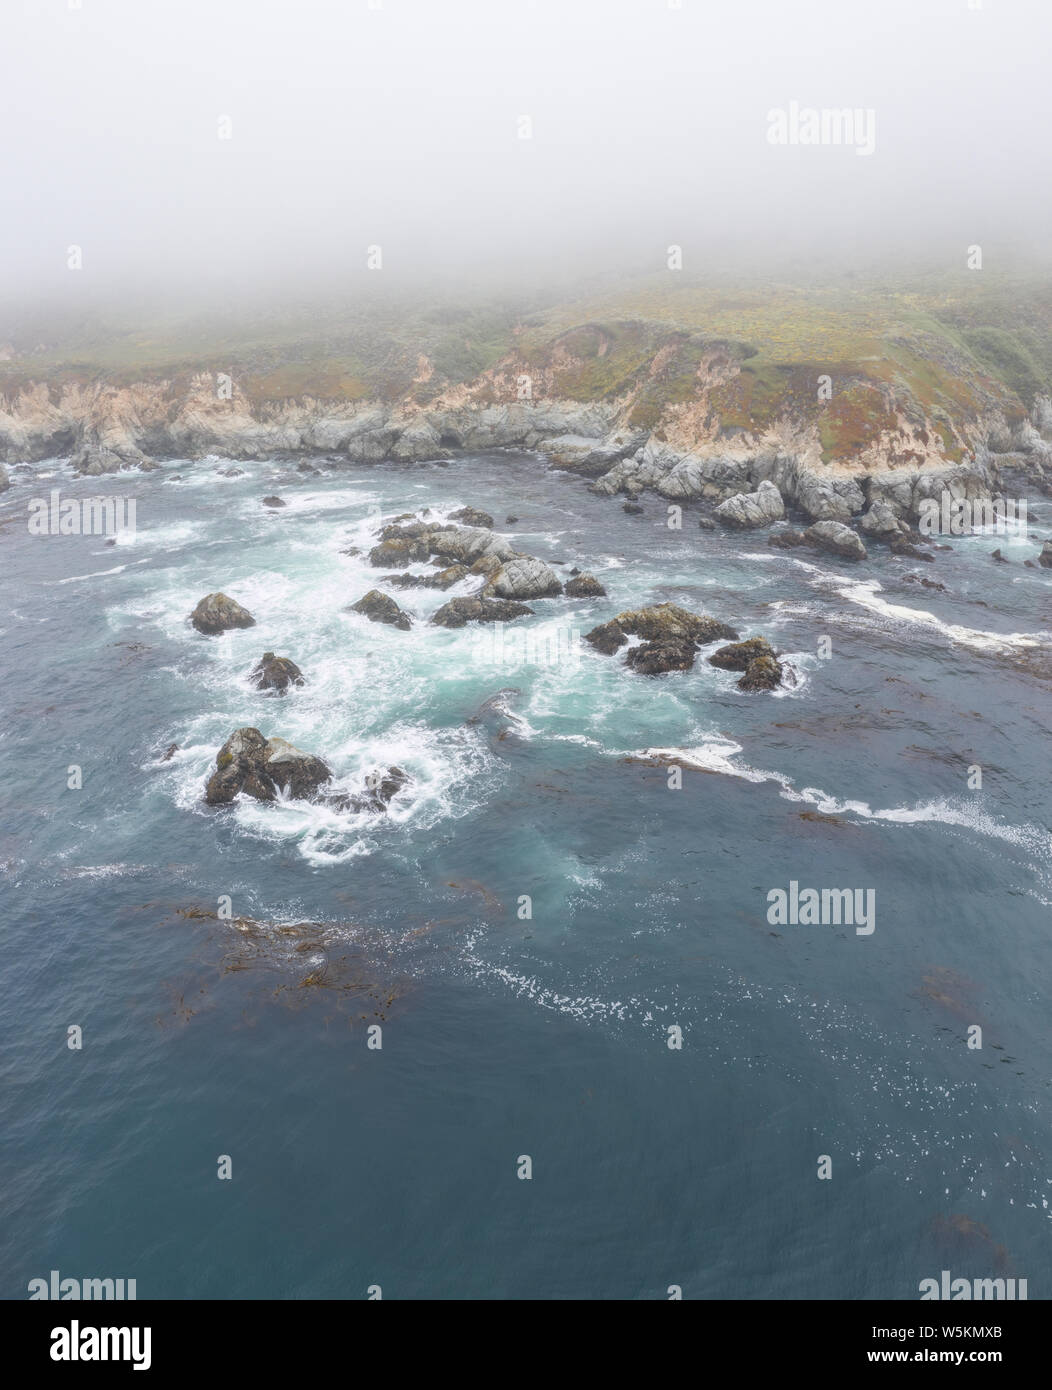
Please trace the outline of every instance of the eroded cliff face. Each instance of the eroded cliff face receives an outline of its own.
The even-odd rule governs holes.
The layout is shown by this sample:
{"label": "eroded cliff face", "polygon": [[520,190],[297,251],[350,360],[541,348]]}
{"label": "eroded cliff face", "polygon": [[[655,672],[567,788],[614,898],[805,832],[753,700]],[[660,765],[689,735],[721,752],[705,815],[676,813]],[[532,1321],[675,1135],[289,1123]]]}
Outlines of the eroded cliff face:
{"label": "eroded cliff face", "polygon": [[[667,499],[722,501],[769,482],[813,520],[848,520],[878,501],[912,520],[922,499],[948,488],[956,497],[998,495],[1008,477],[1024,476],[1043,491],[1052,486],[1052,407],[1041,397],[1028,418],[1010,422],[998,407],[950,422],[899,409],[887,398],[847,447],[831,441],[820,409],[801,407],[788,397],[758,421],[726,409],[727,392],[744,370],[734,355],[716,348],[698,359],[685,399],[653,402],[653,384],[667,367],[658,352],[633,389],[613,399],[577,400],[556,394],[580,364],[568,352],[557,353],[541,368],[512,356],[475,380],[421,400],[411,395],[398,401],[344,401],[309,397],[253,402],[231,378],[202,372],[180,387],[164,381],[121,386],[102,381],[68,384],[57,390],[37,383],[0,402],[0,457],[10,463],[68,456],[76,472],[91,477],[130,468],[150,469],[158,458],[195,458],[213,454],[237,460],[285,454],[326,455],[358,463],[449,458],[455,451],[513,447],[544,452],[554,464],[585,475],[599,493],[654,491]],[[431,365],[422,357],[417,380],[429,381]]]}

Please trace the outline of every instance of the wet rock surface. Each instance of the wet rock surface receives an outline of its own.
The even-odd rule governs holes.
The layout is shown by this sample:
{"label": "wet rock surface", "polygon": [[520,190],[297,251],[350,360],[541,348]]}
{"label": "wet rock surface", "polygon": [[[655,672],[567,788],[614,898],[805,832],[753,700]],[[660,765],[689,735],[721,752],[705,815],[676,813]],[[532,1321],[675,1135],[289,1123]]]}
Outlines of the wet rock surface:
{"label": "wet rock surface", "polygon": [[248,628],[255,625],[255,620],[251,614],[239,604],[222,592],[216,592],[206,596],[200,600],[190,617],[190,621],[196,630],[206,635],[216,635],[228,630]]}
{"label": "wet rock surface", "polygon": [[412,626],[412,618],[401,609],[393,598],[379,590],[373,589],[349,607],[348,611],[357,613],[366,617],[372,622],[390,625],[407,632]]}
{"label": "wet rock surface", "polygon": [[280,737],[267,739],[256,727],[243,727],[233,733],[216,756],[216,768],[206,783],[205,800],[208,805],[227,805],[242,793],[264,802],[277,800],[279,792],[292,799],[311,799],[332,774],[326,764],[319,758],[302,750]]}
{"label": "wet rock surface", "polygon": [[302,671],[290,658],[276,656],[273,652],[265,652],[260,661],[252,671],[252,678],[257,689],[285,693],[290,686],[301,686],[305,683]]}

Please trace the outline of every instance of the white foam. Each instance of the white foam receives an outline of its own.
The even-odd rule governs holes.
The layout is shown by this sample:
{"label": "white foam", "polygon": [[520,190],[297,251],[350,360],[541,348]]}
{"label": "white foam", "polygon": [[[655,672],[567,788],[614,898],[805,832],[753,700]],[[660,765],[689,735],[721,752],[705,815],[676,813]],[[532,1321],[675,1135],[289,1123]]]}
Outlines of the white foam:
{"label": "white foam", "polygon": [[1028,824],[1016,826],[996,820],[976,798],[944,798],[912,806],[874,809],[865,801],[838,798],[818,788],[810,787],[796,789],[791,780],[782,774],[738,764],[734,760],[743,749],[729,740],[713,740],[695,747],[650,748],[634,752],[632,756],[665,760],[704,771],[720,773],[757,784],[771,782],[778,786],[780,795],[790,801],[811,805],[824,814],[856,817],[861,820],[906,825],[934,822],[965,829],[1010,843],[1042,861],[1052,859],[1052,834],[1040,826]]}

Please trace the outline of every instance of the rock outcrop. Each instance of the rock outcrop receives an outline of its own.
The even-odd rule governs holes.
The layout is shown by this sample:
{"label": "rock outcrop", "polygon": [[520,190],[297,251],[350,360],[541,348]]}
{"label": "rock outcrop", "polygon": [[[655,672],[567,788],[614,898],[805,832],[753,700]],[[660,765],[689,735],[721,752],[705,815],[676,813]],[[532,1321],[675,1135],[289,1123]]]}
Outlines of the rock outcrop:
{"label": "rock outcrop", "polygon": [[381,581],[390,586],[407,589],[433,589],[446,590],[469,576],[471,572],[468,567],[462,564],[455,564],[444,568],[435,574],[425,575],[410,573],[393,574],[381,576]]}
{"label": "rock outcrop", "polygon": [[206,635],[216,635],[228,630],[247,628],[255,625],[255,620],[251,614],[238,603],[221,592],[215,592],[201,599],[190,616],[190,621],[196,630]]}
{"label": "rock outcrop", "polygon": [[457,521],[476,528],[487,528],[492,529],[494,525],[494,518],[485,512],[470,506],[466,506],[450,514],[450,521]]}
{"label": "rock outcrop", "polygon": [[356,612],[366,617],[372,622],[387,624],[407,632],[412,626],[412,618],[403,611],[393,599],[379,590],[373,589],[349,607],[347,611]]}
{"label": "rock outcrop", "polygon": [[782,667],[773,656],[764,654],[756,657],[749,663],[743,676],[737,683],[738,687],[746,691],[768,691],[776,689],[781,684],[783,673]]}
{"label": "rock outcrop", "polygon": [[857,533],[847,526],[839,522],[831,520],[823,520],[815,523],[804,531],[805,540],[818,548],[846,559],[859,560],[867,558],[867,552],[863,543]]}
{"label": "rock outcrop", "polygon": [[708,663],[721,669],[744,672],[753,660],[761,656],[773,656],[773,651],[765,638],[757,637],[722,647],[708,657]]}
{"label": "rock outcrop", "polygon": [[709,663],[721,669],[743,672],[742,678],[737,682],[738,687],[747,691],[773,690],[782,683],[783,669],[768,641],[762,637],[756,637],[721,648],[708,657]]}
{"label": "rock outcrop", "polygon": [[277,656],[272,652],[265,652],[261,660],[252,671],[252,679],[259,690],[273,690],[283,695],[291,685],[302,686],[305,679],[300,669],[291,659]]}
{"label": "rock outcrop", "polygon": [[763,481],[754,493],[741,493],[728,499],[716,507],[715,516],[726,525],[742,529],[763,526],[782,519],[785,513],[783,499],[777,487],[769,481]]}
{"label": "rock outcrop", "polygon": [[437,610],[430,620],[433,625],[449,628],[460,628],[471,622],[481,623],[510,621],[518,617],[532,614],[533,610],[521,603],[489,598],[468,596],[452,599]]}
{"label": "rock outcrop", "polygon": [[282,738],[267,739],[255,727],[242,727],[231,736],[217,755],[216,766],[206,785],[205,800],[208,805],[227,805],[242,793],[266,802],[277,800],[279,794],[294,799],[311,799],[332,775],[325,763],[314,755],[304,752]]}
{"label": "rock outcrop", "polygon": [[391,766],[386,769],[373,771],[365,777],[365,790],[359,794],[328,794],[323,797],[325,804],[336,810],[353,813],[365,813],[379,814],[387,812],[390,803],[399,792],[412,781],[405,770],[397,766]]}
{"label": "rock outcrop", "polygon": [[694,664],[697,648],[694,642],[684,638],[668,638],[662,640],[642,643],[630,649],[626,655],[625,663],[641,674],[656,675],[670,671],[689,670]]}
{"label": "rock outcrop", "polygon": [[[673,639],[684,639],[700,645],[721,639],[737,640],[739,633],[715,618],[697,615],[669,602],[637,610],[625,610],[613,619],[585,635],[585,639],[599,650],[615,651],[628,636],[637,636],[647,641],[667,641]],[[616,641],[618,635],[622,640]]]}
{"label": "rock outcrop", "polygon": [[583,639],[603,654],[613,654],[626,644],[631,635],[643,638],[643,642],[629,648],[624,663],[641,674],[654,675],[668,671],[687,670],[693,667],[698,646],[724,638],[737,640],[737,632],[718,620],[693,614],[671,602],[636,610],[626,610],[586,634]]}
{"label": "rock outcrop", "polygon": [[485,596],[521,601],[538,599],[558,595],[563,592],[562,585],[555,573],[544,561],[532,556],[522,554],[513,556],[504,562],[482,590]]}
{"label": "rock outcrop", "polygon": [[607,592],[602,585],[593,575],[585,573],[574,576],[565,583],[564,592],[567,597],[578,598],[605,597]]}

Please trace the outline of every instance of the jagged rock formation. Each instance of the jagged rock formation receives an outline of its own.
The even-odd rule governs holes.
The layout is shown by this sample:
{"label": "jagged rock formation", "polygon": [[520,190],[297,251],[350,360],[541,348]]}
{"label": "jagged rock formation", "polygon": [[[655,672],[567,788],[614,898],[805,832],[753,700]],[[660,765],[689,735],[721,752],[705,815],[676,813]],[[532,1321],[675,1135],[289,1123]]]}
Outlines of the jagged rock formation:
{"label": "jagged rock formation", "polygon": [[784,503],[780,493],[772,482],[764,480],[755,493],[742,493],[728,499],[716,508],[715,516],[727,525],[739,528],[750,528],[769,524],[784,517]]}
{"label": "jagged rock formation", "polygon": [[255,727],[244,727],[234,732],[217,755],[216,766],[206,785],[205,800],[208,805],[226,805],[243,793],[262,801],[276,801],[279,791],[293,799],[310,799],[332,775],[325,763],[314,755],[304,752],[282,738],[266,739]]}
{"label": "jagged rock formation", "polygon": [[847,526],[832,520],[823,520],[815,523],[804,532],[805,540],[818,548],[847,559],[859,560],[867,558],[867,552],[863,543],[857,533]]}
{"label": "jagged rock formation", "polygon": [[606,591],[602,584],[591,574],[578,574],[567,581],[564,587],[564,592],[567,597],[577,598],[606,597]]}
{"label": "jagged rock formation", "polygon": [[629,636],[642,637],[644,642],[629,648],[624,663],[641,674],[654,675],[670,671],[692,669],[699,646],[723,638],[735,639],[739,636],[734,629],[711,617],[695,615],[671,602],[636,610],[625,610],[613,619],[585,634],[584,640],[601,653],[611,655],[628,643]]}
{"label": "jagged rock formation", "polygon": [[283,695],[291,685],[301,686],[305,683],[302,671],[291,659],[277,656],[272,652],[265,652],[261,660],[252,671],[252,679],[259,690],[272,690]]}
{"label": "jagged rock formation", "polygon": [[766,691],[778,688],[783,678],[783,669],[770,645],[765,638],[757,637],[721,648],[707,658],[709,663],[719,668],[745,673],[737,683],[738,687],[746,691]]}
{"label": "jagged rock formation", "polygon": [[408,632],[412,625],[412,618],[403,611],[393,599],[379,590],[373,589],[349,607],[348,611],[359,613],[366,617],[372,622],[387,624]]}
{"label": "jagged rock formation", "polygon": [[[298,350],[263,373],[250,359],[223,377],[205,371],[173,377],[122,383],[83,363],[79,350],[49,381],[34,380],[31,355],[0,368],[0,461],[70,457],[76,471],[94,476],[130,467],[151,468],[155,459],[216,455],[233,460],[300,454],[362,464],[391,460],[443,460],[455,452],[510,447],[545,451],[553,465],[579,473],[602,495],[625,494],[631,509],[645,490],[674,501],[705,500],[732,524],[753,524],[752,512],[777,514],[773,490],[813,522],[871,518],[867,534],[890,535],[888,514],[915,523],[920,502],[949,489],[955,496],[994,497],[1009,483],[1024,483],[1052,493],[1052,411],[1041,363],[1020,378],[1012,364],[1029,353],[1028,339],[999,359],[986,331],[960,325],[961,304],[934,294],[923,330],[904,322],[898,297],[880,289],[850,296],[742,287],[731,308],[724,292],[693,287],[678,307],[665,292],[599,322],[590,309],[572,328],[572,306],[561,306],[524,333],[510,331],[492,365],[466,380],[459,366],[425,356],[423,320],[412,331],[412,345],[364,352],[369,334],[349,354],[369,363],[343,396],[317,394]],[[485,531],[493,519],[468,507],[455,515]]]}
{"label": "jagged rock formation", "polygon": [[246,628],[255,625],[255,620],[251,614],[238,603],[221,592],[215,592],[201,599],[190,616],[190,621],[196,630],[206,635],[216,635],[230,629]]}

